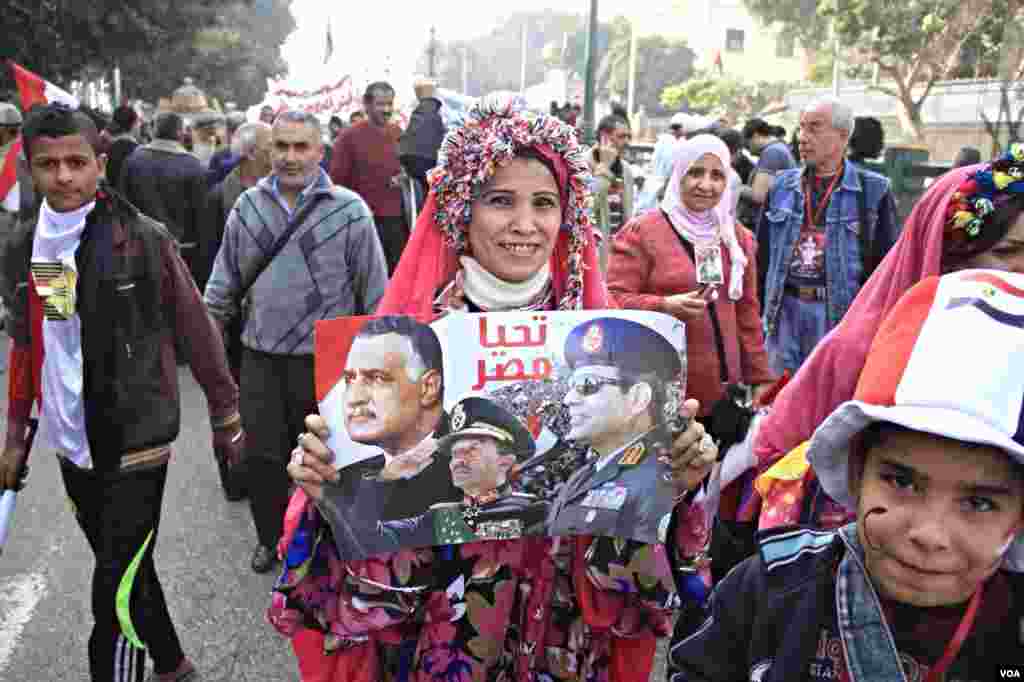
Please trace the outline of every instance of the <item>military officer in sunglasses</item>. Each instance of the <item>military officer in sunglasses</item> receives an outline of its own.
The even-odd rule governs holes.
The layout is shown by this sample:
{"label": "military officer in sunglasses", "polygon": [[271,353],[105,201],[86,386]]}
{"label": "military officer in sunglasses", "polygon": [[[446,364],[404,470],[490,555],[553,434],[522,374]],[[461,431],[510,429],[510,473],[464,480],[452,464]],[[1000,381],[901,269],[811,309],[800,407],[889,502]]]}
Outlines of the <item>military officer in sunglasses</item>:
{"label": "military officer in sunglasses", "polygon": [[567,439],[589,446],[588,463],[570,477],[558,493],[548,516],[548,535],[590,534],[629,538],[647,542],[659,541],[659,526],[667,522],[675,494],[669,467],[658,461],[672,443],[665,420],[666,384],[679,378],[682,366],[678,350],[660,333],[634,321],[617,318],[598,318],[580,324],[567,336],[564,357],[572,373],[564,402],[571,418]]}

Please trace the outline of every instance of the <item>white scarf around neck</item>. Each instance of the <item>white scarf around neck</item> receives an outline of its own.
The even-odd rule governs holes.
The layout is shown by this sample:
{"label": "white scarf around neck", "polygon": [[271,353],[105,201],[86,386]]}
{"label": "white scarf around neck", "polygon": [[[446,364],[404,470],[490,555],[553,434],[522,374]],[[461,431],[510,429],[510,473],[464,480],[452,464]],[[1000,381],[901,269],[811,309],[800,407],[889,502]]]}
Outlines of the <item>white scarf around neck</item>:
{"label": "white scarf around neck", "polygon": [[92,201],[75,210],[66,212],[57,212],[52,209],[45,198],[41,204],[37,228],[47,239],[59,239],[79,236],[84,229],[87,217],[94,208],[96,202]]}
{"label": "white scarf around neck", "polygon": [[469,256],[461,256],[460,260],[463,270],[463,286],[466,297],[482,309],[488,311],[515,310],[527,306],[539,297],[549,286],[550,278],[550,264],[546,263],[540,270],[527,280],[517,283],[507,282],[497,277],[480,265],[478,261]]}

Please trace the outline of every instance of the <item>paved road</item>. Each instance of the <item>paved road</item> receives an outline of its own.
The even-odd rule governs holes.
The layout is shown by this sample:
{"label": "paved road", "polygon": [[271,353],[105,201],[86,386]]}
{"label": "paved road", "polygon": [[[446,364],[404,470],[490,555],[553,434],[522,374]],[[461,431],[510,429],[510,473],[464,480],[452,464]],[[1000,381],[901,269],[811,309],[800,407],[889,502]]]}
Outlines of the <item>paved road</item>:
{"label": "paved road", "polygon": [[[221,494],[209,443],[210,434],[203,395],[187,370],[181,372],[182,402],[182,433],[175,445],[163,507],[162,523],[156,551],[157,569],[185,650],[201,670],[203,682],[297,681],[299,677],[289,646],[265,621],[264,614],[275,575],[255,575],[247,565],[255,538],[247,502],[228,503]],[[86,645],[91,626],[89,583],[93,558],[70,510],[55,458],[40,450],[32,454],[29,486],[20,494],[12,534],[0,560],[0,682],[56,682],[88,680]],[[0,374],[0,380],[6,388],[7,374]]]}
{"label": "paved road", "polygon": [[[256,575],[247,567],[255,536],[246,502],[228,503],[221,494],[209,443],[210,436],[203,395],[187,369],[180,373],[182,396],[182,433],[175,445],[163,507],[162,523],[156,551],[157,569],[184,648],[202,672],[202,682],[274,682],[300,679],[289,645],[263,619],[275,574]],[[32,454],[29,486],[20,494],[12,534],[0,560],[0,682],[58,682],[88,680],[86,647],[92,621],[88,595],[93,558],[70,510],[54,456],[38,450]],[[664,643],[651,681],[663,682]],[[0,418],[0,434],[5,433],[5,403]],[[6,387],[7,374],[0,373],[0,382]],[[5,387],[0,402],[6,403]]]}

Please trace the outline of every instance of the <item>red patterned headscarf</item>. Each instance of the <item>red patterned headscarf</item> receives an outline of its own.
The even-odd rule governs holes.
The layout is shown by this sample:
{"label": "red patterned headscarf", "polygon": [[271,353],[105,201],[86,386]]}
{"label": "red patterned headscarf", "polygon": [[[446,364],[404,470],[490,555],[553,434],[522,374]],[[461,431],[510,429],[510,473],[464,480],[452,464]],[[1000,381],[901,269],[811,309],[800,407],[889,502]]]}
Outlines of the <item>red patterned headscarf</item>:
{"label": "red patterned headscarf", "polygon": [[430,316],[438,290],[454,280],[459,268],[459,257],[467,252],[467,233],[472,217],[472,204],[498,168],[526,150],[532,150],[553,170],[562,200],[563,221],[551,259],[552,282],[558,309],[599,309],[609,307],[607,290],[599,269],[588,188],[590,175],[583,149],[573,128],[556,118],[527,111],[522,97],[500,94],[483,98],[469,113],[465,123],[449,131],[440,149],[438,166],[430,173],[430,194],[377,312],[381,314],[403,314],[425,317]]}

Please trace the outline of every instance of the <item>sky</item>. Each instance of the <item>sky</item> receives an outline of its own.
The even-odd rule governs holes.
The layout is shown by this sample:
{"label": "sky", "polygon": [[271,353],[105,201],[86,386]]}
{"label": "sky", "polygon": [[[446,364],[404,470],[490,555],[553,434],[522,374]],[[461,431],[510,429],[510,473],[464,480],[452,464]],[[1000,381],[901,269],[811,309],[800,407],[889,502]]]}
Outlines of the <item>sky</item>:
{"label": "sky", "polygon": [[[477,0],[443,0],[443,12],[438,9],[442,3],[417,0],[370,1],[357,3],[337,3],[318,0],[293,0],[292,11],[298,27],[282,48],[282,54],[289,67],[289,82],[295,87],[305,89],[333,82],[346,73],[354,73],[357,81],[388,79],[400,90],[411,87],[416,61],[427,45],[431,25],[436,26],[438,41],[467,39],[486,34],[506,15],[516,11],[543,9],[552,6],[551,0],[517,0],[514,6]],[[640,35],[657,30],[678,0],[599,0],[599,19],[608,20],[617,15],[634,13]],[[589,0],[559,0],[558,7],[564,11],[585,14],[589,8]],[[327,19],[330,23],[334,46],[334,55],[328,66],[323,65]]]}

